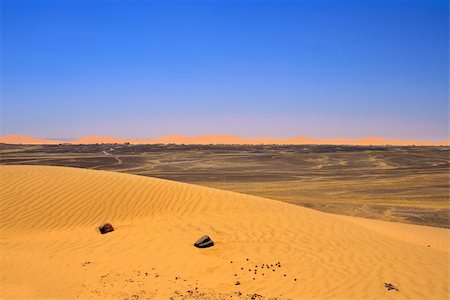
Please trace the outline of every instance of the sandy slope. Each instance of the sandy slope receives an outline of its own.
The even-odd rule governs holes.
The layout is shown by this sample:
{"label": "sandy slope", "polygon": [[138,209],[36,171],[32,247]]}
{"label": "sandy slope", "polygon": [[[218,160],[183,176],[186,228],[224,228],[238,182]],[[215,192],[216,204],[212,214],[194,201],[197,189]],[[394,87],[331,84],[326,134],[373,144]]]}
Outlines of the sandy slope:
{"label": "sandy slope", "polygon": [[[238,298],[255,293],[269,297],[300,299],[449,299],[449,230],[337,216],[262,198],[169,181],[109,172],[57,167],[23,166],[0,166],[0,298],[11,299],[46,298],[167,299],[171,296],[179,300],[191,292],[193,298],[209,299]],[[208,249],[196,249],[191,244],[203,234],[209,234],[217,244]],[[104,235],[98,233],[97,226],[108,220],[117,228],[115,232]],[[383,283],[393,283],[400,291],[387,291]],[[275,265],[279,261],[282,267],[261,268],[262,264]]]}

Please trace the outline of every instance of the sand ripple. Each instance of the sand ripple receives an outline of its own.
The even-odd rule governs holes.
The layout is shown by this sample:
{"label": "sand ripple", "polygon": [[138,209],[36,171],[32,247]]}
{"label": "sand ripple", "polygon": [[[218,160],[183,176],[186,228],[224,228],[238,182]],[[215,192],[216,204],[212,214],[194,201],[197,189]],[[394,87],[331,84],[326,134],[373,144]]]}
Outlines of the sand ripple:
{"label": "sand ripple", "polygon": [[[41,298],[168,299],[206,299],[251,298],[254,294],[282,299],[449,299],[449,230],[337,216],[267,199],[164,180],[109,172],[57,167],[23,166],[0,166],[0,298],[11,299]],[[195,249],[191,243],[204,234],[208,234],[215,242],[216,246],[206,249]],[[104,222],[111,222],[117,230],[101,236],[96,228]],[[392,283],[399,291],[385,289],[384,283]]]}

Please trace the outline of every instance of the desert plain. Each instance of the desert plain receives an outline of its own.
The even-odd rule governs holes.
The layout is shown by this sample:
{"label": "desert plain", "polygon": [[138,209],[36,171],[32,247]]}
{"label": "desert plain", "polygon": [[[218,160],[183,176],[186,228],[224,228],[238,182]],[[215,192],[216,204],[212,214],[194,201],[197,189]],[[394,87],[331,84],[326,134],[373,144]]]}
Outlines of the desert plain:
{"label": "desert plain", "polygon": [[[96,145],[1,145],[0,188],[0,297],[6,299],[446,299],[450,298],[448,199],[448,147],[315,146],[145,145],[100,144]],[[207,233],[216,245],[204,249],[194,248],[193,243]],[[107,221],[116,229],[103,235],[97,229]]]}
{"label": "desert plain", "polygon": [[195,184],[279,200],[332,213],[390,221],[450,228],[449,182],[450,146],[431,146],[423,147],[401,146],[299,145],[202,145],[158,144],[133,145],[132,144],[110,144],[11,145],[0,144],[0,164],[18,165],[16,164],[62,166],[104,170],[160,178]]}

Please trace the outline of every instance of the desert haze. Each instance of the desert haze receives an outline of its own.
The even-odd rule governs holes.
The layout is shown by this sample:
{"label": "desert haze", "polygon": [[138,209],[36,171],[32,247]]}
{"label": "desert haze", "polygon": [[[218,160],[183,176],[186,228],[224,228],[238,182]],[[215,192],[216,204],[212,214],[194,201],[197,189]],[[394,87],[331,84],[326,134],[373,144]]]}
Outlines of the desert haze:
{"label": "desert haze", "polygon": [[142,144],[167,144],[171,143],[176,144],[264,144],[296,145],[307,144],[353,145],[388,145],[405,146],[410,145],[425,146],[450,145],[450,140],[440,141],[401,140],[395,139],[386,139],[375,137],[370,137],[355,139],[342,138],[326,139],[317,139],[305,137],[285,138],[245,138],[237,136],[223,135],[187,136],[178,135],[167,136],[151,139],[136,139],[114,138],[106,136],[87,136],[82,138],[71,140],[58,140],[37,138],[32,136],[14,135],[7,135],[0,138],[0,143],[11,144],[52,144],[69,143],[74,144],[119,143]]}
{"label": "desert haze", "polygon": [[[302,207],[258,197],[177,182],[134,175],[74,168],[39,166],[2,166],[0,168],[1,182],[0,203],[1,265],[0,294],[7,299],[25,299],[34,298],[57,299],[65,298],[176,299],[222,299],[234,297],[257,299],[267,298],[276,299],[449,299],[449,229],[393,223],[328,214]],[[193,243],[205,233],[216,243],[214,247],[203,249],[194,248]],[[97,228],[108,221],[116,230],[102,236]]]}

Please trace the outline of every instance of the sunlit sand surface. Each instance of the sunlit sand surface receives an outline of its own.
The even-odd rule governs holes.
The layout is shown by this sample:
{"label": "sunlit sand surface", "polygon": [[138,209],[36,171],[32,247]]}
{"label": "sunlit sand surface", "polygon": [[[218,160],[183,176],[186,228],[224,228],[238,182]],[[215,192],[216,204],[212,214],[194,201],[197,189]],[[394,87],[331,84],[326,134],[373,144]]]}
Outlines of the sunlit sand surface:
{"label": "sunlit sand surface", "polygon": [[[334,215],[268,199],[165,180],[111,172],[59,167],[27,166],[0,166],[0,299],[59,299],[64,298],[145,299],[219,299],[259,297],[284,299],[449,299],[449,229],[393,223]],[[204,234],[208,234],[216,244],[206,249],[193,248],[193,243]],[[97,228],[108,221],[116,228],[114,232],[101,235]],[[390,284],[399,290],[388,290],[384,284]]]}

